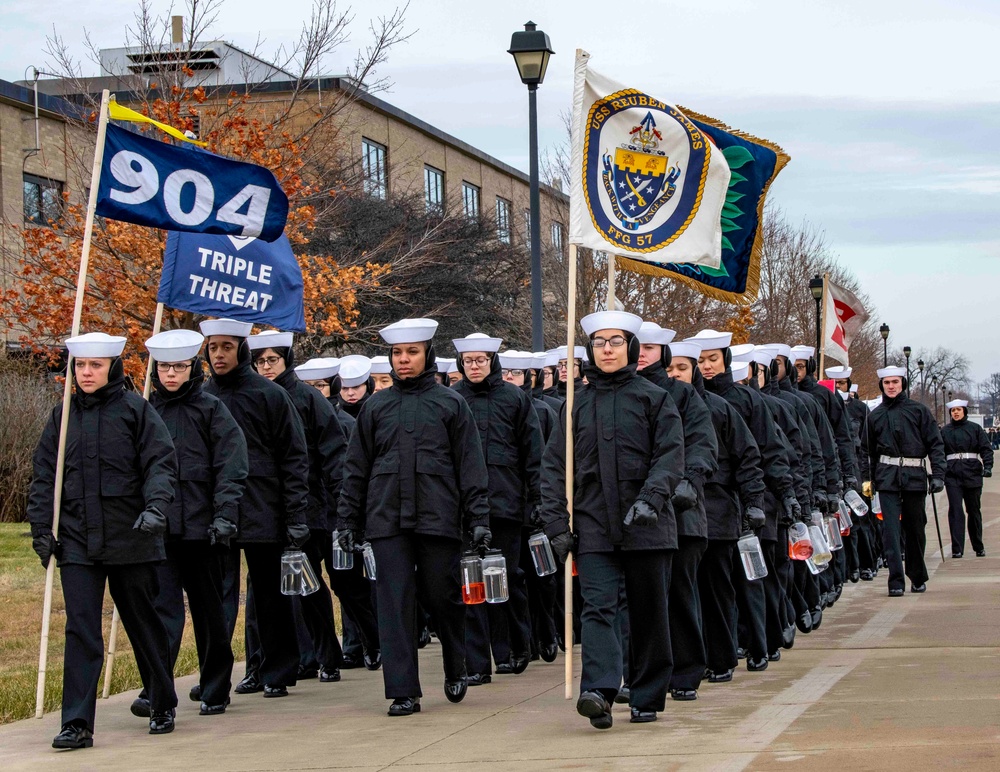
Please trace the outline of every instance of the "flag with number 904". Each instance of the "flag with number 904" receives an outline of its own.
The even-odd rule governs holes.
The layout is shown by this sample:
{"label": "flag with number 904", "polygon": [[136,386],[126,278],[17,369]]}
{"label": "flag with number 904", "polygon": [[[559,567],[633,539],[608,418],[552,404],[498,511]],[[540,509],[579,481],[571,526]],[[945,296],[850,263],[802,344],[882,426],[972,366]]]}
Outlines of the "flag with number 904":
{"label": "flag with number 904", "polygon": [[110,125],[107,132],[98,191],[97,216],[168,230],[250,237],[272,242],[281,236],[287,219],[288,200],[272,172],[262,166],[230,160],[204,151],[172,145]]}

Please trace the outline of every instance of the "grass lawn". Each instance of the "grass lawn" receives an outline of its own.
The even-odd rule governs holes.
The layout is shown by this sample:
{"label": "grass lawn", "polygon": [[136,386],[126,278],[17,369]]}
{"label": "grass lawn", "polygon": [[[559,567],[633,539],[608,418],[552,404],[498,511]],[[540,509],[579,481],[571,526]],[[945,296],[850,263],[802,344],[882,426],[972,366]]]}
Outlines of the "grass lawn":
{"label": "grass lawn", "polygon": [[[0,724],[34,716],[45,573],[32,549],[29,527],[24,523],[0,523]],[[49,642],[45,699],[45,711],[59,710],[61,702],[64,642],[65,608],[57,569],[55,580]],[[141,684],[134,657],[124,629],[119,628],[111,692],[116,693],[139,688]],[[197,672],[197,655],[189,619],[175,670],[176,677]],[[233,642],[237,661],[242,661],[244,653],[242,607]],[[104,607],[104,635],[107,646],[112,616],[111,595],[106,595]],[[103,674],[98,696],[103,685]]]}

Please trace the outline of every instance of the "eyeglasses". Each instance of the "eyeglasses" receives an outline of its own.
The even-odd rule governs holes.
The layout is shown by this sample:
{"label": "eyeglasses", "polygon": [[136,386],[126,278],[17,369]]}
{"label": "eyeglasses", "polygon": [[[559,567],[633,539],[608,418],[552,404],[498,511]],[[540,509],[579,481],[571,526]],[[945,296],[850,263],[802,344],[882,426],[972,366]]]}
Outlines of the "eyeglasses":
{"label": "eyeglasses", "polygon": [[273,367],[283,357],[275,356],[268,357],[262,357],[255,360],[255,365],[260,368],[266,364],[269,367]]}
{"label": "eyeglasses", "polygon": [[513,376],[517,377],[522,376],[526,373],[523,369],[502,369],[500,373],[504,376]]}
{"label": "eyeglasses", "polygon": [[181,373],[191,367],[191,362],[181,363],[171,363],[157,362],[157,371],[165,373],[170,372],[174,372]]}
{"label": "eyeglasses", "polygon": [[463,358],[462,362],[464,366],[468,367],[474,365],[480,367],[485,366],[490,360],[485,357],[479,357],[474,359],[470,358]]}
{"label": "eyeglasses", "polygon": [[605,348],[609,343],[612,348],[619,348],[624,345],[626,341],[624,337],[616,335],[608,339],[597,337],[592,340],[592,344],[593,348],[598,349]]}

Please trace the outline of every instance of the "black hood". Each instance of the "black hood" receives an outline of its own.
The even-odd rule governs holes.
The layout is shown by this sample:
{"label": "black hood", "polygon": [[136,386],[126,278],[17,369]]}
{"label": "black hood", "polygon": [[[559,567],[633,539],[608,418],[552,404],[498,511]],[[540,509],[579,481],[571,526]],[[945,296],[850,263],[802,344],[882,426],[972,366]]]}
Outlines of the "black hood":
{"label": "black hood", "polygon": [[238,359],[237,364],[232,370],[225,374],[221,375],[216,374],[212,365],[210,355],[207,361],[213,380],[221,386],[237,381],[248,373],[255,372],[252,366],[252,355],[246,338],[241,338],[238,347]]}
{"label": "black hood", "polygon": [[182,401],[201,391],[205,378],[202,358],[196,355],[191,361],[191,373],[188,381],[182,384],[176,391],[172,392],[165,388],[159,378],[155,360],[152,367],[151,374],[152,385],[158,398],[166,402],[175,401]]}
{"label": "black hood", "polygon": [[692,360],[693,364],[693,369],[692,382],[691,384],[702,397],[704,397],[706,389],[705,388],[705,381],[697,365],[697,363]]}
{"label": "black hood", "polygon": [[80,407],[85,408],[100,404],[121,393],[125,390],[126,379],[122,358],[118,356],[110,359],[108,383],[90,394],[85,393],[76,382],[75,370],[76,360],[73,360],[73,376],[76,387],[74,398]]}
{"label": "black hood", "polygon": [[463,371],[463,376],[469,389],[474,393],[479,393],[487,391],[491,391],[503,383],[502,374],[498,355],[493,355],[489,374],[479,383],[473,383]]}
{"label": "black hood", "polygon": [[720,395],[724,394],[734,387],[732,372],[728,370],[715,376],[711,379],[704,379],[705,389],[709,392]]}
{"label": "black hood", "polygon": [[349,415],[356,418],[365,402],[375,393],[375,384],[373,378],[370,377],[365,383],[366,390],[364,395],[356,403],[350,403],[343,399],[343,398],[338,390],[336,400],[342,410]]}

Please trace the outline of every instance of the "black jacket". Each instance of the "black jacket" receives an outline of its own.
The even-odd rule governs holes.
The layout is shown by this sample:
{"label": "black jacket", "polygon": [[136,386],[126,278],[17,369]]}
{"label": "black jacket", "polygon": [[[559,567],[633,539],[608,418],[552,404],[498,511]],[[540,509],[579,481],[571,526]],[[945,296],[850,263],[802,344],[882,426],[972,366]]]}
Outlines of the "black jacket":
{"label": "black jacket", "polygon": [[860,475],[855,452],[855,445],[843,400],[829,389],[819,384],[814,376],[808,375],[799,381],[799,390],[812,396],[818,401],[823,408],[832,428],[836,442],[840,464],[842,479],[851,477],[860,482]]}
{"label": "black jacket", "polygon": [[[777,429],[783,435],[791,450],[786,456],[791,473],[795,497],[803,508],[811,503],[811,489],[812,476],[809,464],[810,454],[808,439],[803,433],[794,409],[765,390],[760,390],[760,394],[775,421]],[[769,490],[765,510],[768,519],[760,538],[773,541],[778,539],[777,524],[780,515],[784,514],[783,503],[772,498]]]}
{"label": "black jacket", "polygon": [[159,380],[155,366],[152,371],[153,390],[149,401],[161,417],[171,436],[176,452],[178,475],[175,498],[164,513],[168,520],[168,536],[185,540],[207,541],[209,526],[216,517],[222,517],[237,525],[239,502],[245,488],[248,474],[248,458],[246,442],[242,432],[226,406],[216,397],[204,391],[204,376],[200,358],[195,358],[191,378],[175,392],[168,391]]}
{"label": "black jacket", "polygon": [[704,507],[704,483],[718,468],[718,443],[710,411],[693,386],[668,376],[659,360],[638,372],[641,376],[667,391],[676,404],[681,417],[684,436],[685,477],[698,491],[699,499],[697,506],[676,513],[679,535],[702,537],[707,537],[707,517]]}
{"label": "black jacket", "polygon": [[[825,475],[822,454],[818,436],[805,404],[800,402],[800,398],[781,391],[776,380],[768,379],[761,391],[765,398],[770,398],[784,408],[784,418],[771,409],[778,422],[791,442],[798,458],[798,470],[795,480],[796,497],[803,509],[807,511],[811,507],[813,490],[825,489]],[[790,422],[794,423],[795,428],[785,428]]]}
{"label": "black jacket", "polygon": [[[684,473],[683,431],[678,410],[667,393],[637,375],[634,363],[615,373],[607,375],[596,368],[587,368],[589,386],[576,394],[573,415],[574,461],[573,530],[579,537],[579,553],[609,552],[618,547],[624,550],[677,549],[677,526],[670,497]],[[542,492],[543,519],[546,533],[551,537],[567,531],[569,520],[566,495],[565,432],[566,409],[565,405],[543,455]],[[628,511],[638,499],[646,502],[659,514],[655,526],[625,526],[623,522]]]}
{"label": "black jacket", "polygon": [[[114,359],[108,384],[90,395],[78,390],[70,403],[58,538],[62,548],[59,564],[129,564],[159,561],[165,559],[164,538],[132,529],[139,515],[149,506],[165,514],[174,498],[177,471],[175,451],[166,426],[151,405],[139,396],[123,389],[125,381],[120,359]],[[53,408],[35,451],[27,512],[33,536],[51,532],[53,519],[55,475],[62,409],[61,403]]]}
{"label": "black jacket", "polygon": [[[813,477],[814,490],[822,490],[828,494],[839,494],[839,483],[842,478],[837,446],[830,422],[818,401],[806,393],[796,389],[790,378],[786,377],[778,383],[782,397],[795,399],[806,410],[818,441],[822,459],[822,473],[818,478],[815,469]],[[825,485],[818,485],[819,480],[825,480]]]}
{"label": "black jacket", "polygon": [[923,405],[906,397],[905,392],[892,399],[884,396],[881,404],[871,412],[869,423],[868,450],[872,471],[871,481],[875,491],[927,491],[927,475],[924,467],[903,467],[882,463],[879,456],[920,458],[929,456],[932,476],[944,482],[946,467],[944,446],[939,429],[930,410]]}
{"label": "black jacket", "polygon": [[870,467],[867,449],[867,440],[868,422],[870,411],[866,404],[859,399],[850,398],[844,401],[844,405],[855,442],[854,446],[860,473],[867,479]]}
{"label": "black jacket", "polygon": [[343,475],[343,467],[347,444],[347,438],[336,411],[317,389],[302,382],[290,367],[275,378],[274,382],[286,390],[302,423],[309,459],[309,505],[306,522],[310,529],[333,531]]}
{"label": "black jacket", "polygon": [[535,409],[530,399],[521,388],[503,381],[497,356],[493,356],[493,369],[482,382],[475,384],[465,378],[452,388],[467,401],[478,429],[489,477],[489,501],[491,518],[523,522],[525,508],[532,508],[540,501],[539,480],[542,447],[541,434]]}
{"label": "black jacket", "polygon": [[945,454],[972,453],[979,455],[980,459],[961,459],[947,460],[946,484],[969,488],[980,488],[983,484],[983,472],[993,470],[993,449],[985,430],[977,424],[969,421],[967,417],[957,421],[951,420],[941,431]]}
{"label": "black jacket", "polygon": [[309,500],[309,458],[303,427],[290,397],[282,388],[252,370],[244,342],[241,346],[240,363],[228,373],[214,376],[205,388],[207,392],[216,396],[226,405],[243,432],[247,445],[249,464],[247,485],[239,505],[239,541],[251,543],[285,543],[287,524],[306,524],[308,520]]}
{"label": "black jacket", "polygon": [[348,449],[337,527],[363,532],[367,538],[390,537],[406,530],[460,540],[474,526],[489,525],[488,475],[478,431],[467,402],[453,390],[437,383],[435,366],[431,357],[424,374],[401,381],[393,372],[394,387],[374,393],[361,410]]}
{"label": "black jacket", "polygon": [[349,442],[351,435],[356,424],[356,417],[342,408],[339,396],[329,397],[328,402],[330,403],[337,415],[345,434],[345,440]]}

